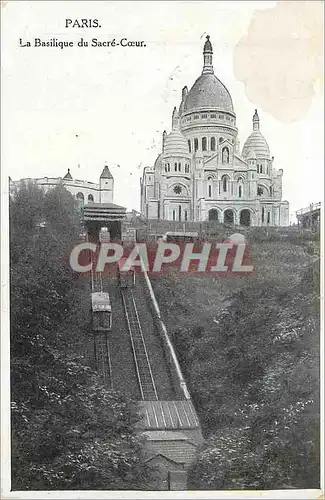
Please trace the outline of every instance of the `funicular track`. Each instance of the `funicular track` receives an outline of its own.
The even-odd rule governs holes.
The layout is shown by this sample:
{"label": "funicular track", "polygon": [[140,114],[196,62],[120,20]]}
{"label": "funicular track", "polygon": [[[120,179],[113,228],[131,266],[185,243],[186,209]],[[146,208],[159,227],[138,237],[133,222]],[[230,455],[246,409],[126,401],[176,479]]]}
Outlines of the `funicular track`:
{"label": "funicular track", "polygon": [[122,301],[129,331],[133,354],[140,391],[142,400],[147,401],[157,401],[158,397],[155,383],[151,368],[139,317],[136,304],[132,290],[129,288],[123,289],[121,288]]}
{"label": "funicular track", "polygon": [[[97,368],[98,371],[102,374],[104,385],[112,388],[112,365],[110,357],[110,352],[109,341],[107,332],[94,332],[94,350]],[[97,292],[103,292],[103,284],[102,273],[95,271],[96,265],[96,257],[92,255],[91,258],[92,262],[91,281],[91,287],[92,293]]]}

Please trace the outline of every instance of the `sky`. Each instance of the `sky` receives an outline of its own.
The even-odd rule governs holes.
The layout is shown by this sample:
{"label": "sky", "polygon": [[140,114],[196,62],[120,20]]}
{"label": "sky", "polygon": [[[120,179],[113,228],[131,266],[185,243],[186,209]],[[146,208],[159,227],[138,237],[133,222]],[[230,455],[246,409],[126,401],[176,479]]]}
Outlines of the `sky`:
{"label": "sky", "polygon": [[[283,169],[283,198],[290,202],[290,215],[300,208],[323,199],[323,136],[323,66],[320,62],[319,43],[323,36],[318,13],[320,2],[279,2],[287,5],[285,12],[277,2],[222,2],[180,2],[32,1],[2,1],[2,142],[2,174],[15,180],[25,177],[63,177],[69,168],[74,178],[97,182],[106,162],[115,178],[114,202],[130,209],[140,209],[140,178],[143,167],[152,165],[161,150],[162,132],[171,130],[172,109],[180,104],[182,86],[191,87],[202,72],[202,49],[207,33],[211,38],[215,73],[228,89],[233,99],[241,148],[252,129],[252,118],[255,108],[259,111],[261,130],[269,144],[275,167]],[[126,39],[145,42],[146,47],[34,47],[34,39],[78,42],[82,38],[89,41],[93,38],[103,41]],[[100,28],[66,28],[64,21],[68,19],[99,19]],[[298,12],[299,4],[308,11]],[[22,47],[29,40],[32,47]]]}

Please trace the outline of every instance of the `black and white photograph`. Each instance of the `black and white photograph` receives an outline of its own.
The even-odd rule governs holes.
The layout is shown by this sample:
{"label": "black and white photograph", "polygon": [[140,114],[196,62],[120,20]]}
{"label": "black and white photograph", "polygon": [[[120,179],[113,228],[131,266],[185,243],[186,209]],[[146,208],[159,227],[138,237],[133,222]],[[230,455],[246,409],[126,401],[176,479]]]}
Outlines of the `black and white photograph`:
{"label": "black and white photograph", "polygon": [[317,499],[323,497],[324,284],[323,204],[324,200],[324,1],[121,1],[1,0],[1,437],[1,495],[2,499],[173,498],[264,498]]}

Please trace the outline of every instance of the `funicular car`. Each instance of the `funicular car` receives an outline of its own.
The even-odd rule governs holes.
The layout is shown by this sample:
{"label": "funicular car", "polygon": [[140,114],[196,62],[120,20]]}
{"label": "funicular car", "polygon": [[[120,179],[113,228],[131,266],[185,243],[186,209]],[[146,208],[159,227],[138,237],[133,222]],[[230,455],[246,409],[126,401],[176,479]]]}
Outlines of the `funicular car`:
{"label": "funicular car", "polygon": [[95,292],[91,294],[93,330],[98,332],[99,331],[110,331],[112,327],[112,312],[110,298],[109,294],[105,292]]}
{"label": "funicular car", "polygon": [[109,243],[111,239],[110,238],[110,232],[109,232],[107,227],[102,227],[99,232],[99,239],[100,243]]}
{"label": "funicular car", "polygon": [[124,270],[124,266],[126,262],[127,258],[122,258],[118,263],[118,270],[120,287],[123,288],[135,287],[135,270],[132,266],[129,270]]}

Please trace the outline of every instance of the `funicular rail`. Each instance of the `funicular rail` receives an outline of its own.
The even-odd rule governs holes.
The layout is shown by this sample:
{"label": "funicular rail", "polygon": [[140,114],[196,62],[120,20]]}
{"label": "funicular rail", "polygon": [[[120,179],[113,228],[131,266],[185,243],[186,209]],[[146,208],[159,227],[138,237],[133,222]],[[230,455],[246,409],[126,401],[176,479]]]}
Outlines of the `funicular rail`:
{"label": "funicular rail", "polygon": [[132,291],[129,288],[121,289],[122,300],[129,331],[132,348],[136,370],[141,396],[142,400],[149,401],[153,401],[158,400],[158,396],[145,343],[136,305]]}
{"label": "funicular rail", "polygon": [[[104,384],[108,386],[113,387],[112,378],[112,365],[110,357],[110,353],[109,342],[107,332],[94,332],[94,345],[95,357],[98,371],[101,372],[103,378]],[[91,289],[92,293],[99,292],[103,292],[103,281],[101,272],[96,272],[96,257],[94,254],[90,254],[90,257],[92,264],[90,280],[91,278]]]}
{"label": "funicular rail", "polygon": [[112,380],[112,368],[110,356],[109,346],[109,342],[106,333],[100,333],[95,335],[95,354],[97,365],[97,369],[101,372],[103,377],[104,385],[108,385],[112,388],[113,387]]}

